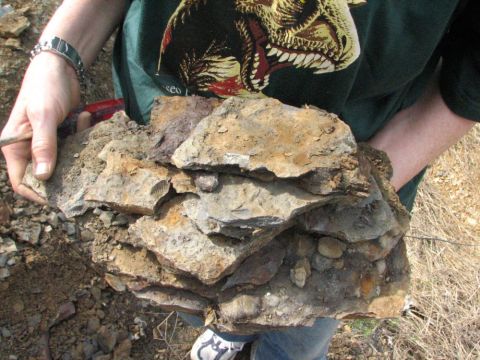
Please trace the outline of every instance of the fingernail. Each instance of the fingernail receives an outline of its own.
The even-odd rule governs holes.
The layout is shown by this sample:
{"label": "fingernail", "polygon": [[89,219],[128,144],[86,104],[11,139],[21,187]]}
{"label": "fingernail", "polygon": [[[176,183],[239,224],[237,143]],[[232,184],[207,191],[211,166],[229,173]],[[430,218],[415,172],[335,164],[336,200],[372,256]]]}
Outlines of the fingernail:
{"label": "fingernail", "polygon": [[49,173],[49,167],[48,163],[44,162],[41,162],[37,164],[35,170],[35,175],[37,176],[41,176],[45,175]]}

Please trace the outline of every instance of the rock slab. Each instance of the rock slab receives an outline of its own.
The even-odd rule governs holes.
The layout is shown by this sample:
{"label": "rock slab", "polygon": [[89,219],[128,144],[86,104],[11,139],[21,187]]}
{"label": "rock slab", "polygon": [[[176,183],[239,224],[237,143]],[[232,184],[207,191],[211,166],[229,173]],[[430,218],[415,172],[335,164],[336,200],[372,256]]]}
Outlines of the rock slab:
{"label": "rock slab", "polygon": [[[334,115],[313,109],[296,109],[271,99],[251,100],[232,98],[222,102],[197,97],[181,98],[158,98],[151,125],[139,126],[120,113],[113,119],[61,142],[57,169],[49,183],[39,183],[27,172],[24,182],[69,216],[78,218],[64,229],[93,239],[92,259],[106,270],[105,282],[118,291],[128,291],[163,308],[184,311],[202,316],[206,324],[221,331],[249,334],[264,330],[311,325],[316,318],[390,317],[399,315],[404,305],[409,283],[409,267],[402,238],[408,229],[409,217],[388,181],[392,169],[384,154],[354,141],[349,128]],[[105,352],[115,352],[114,329],[102,329],[93,324]],[[17,234],[18,239],[37,238],[26,234]],[[99,290],[91,296],[102,296]]]}

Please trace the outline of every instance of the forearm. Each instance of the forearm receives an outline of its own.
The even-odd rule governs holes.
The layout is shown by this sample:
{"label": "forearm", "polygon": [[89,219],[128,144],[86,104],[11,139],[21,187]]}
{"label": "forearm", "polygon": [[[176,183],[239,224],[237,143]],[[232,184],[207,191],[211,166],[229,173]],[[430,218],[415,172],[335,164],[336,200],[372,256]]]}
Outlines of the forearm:
{"label": "forearm", "polygon": [[440,94],[436,81],[430,87],[424,96],[414,105],[400,112],[378,133],[369,141],[372,146],[386,152],[391,160],[393,168],[392,184],[398,190],[449,147],[455,143],[474,126],[475,122],[461,117],[455,114],[447,107]]}
{"label": "forearm", "polygon": [[126,5],[124,0],[65,0],[55,13],[42,34],[41,39],[45,39],[55,36],[59,37],[67,41],[77,50],[86,66],[92,63],[105,42],[122,19]]}

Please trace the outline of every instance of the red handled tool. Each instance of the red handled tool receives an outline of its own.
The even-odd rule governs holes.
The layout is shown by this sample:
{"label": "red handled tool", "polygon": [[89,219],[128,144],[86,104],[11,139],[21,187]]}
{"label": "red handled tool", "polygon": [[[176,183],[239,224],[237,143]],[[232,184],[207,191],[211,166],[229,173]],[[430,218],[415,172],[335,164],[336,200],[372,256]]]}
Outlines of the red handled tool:
{"label": "red handled tool", "polygon": [[71,112],[58,128],[58,133],[59,137],[63,138],[76,132],[78,115],[83,112],[89,112],[91,115],[91,122],[90,126],[93,126],[102,121],[109,119],[117,112],[125,109],[125,104],[123,99],[108,99],[83,106],[76,109]]}

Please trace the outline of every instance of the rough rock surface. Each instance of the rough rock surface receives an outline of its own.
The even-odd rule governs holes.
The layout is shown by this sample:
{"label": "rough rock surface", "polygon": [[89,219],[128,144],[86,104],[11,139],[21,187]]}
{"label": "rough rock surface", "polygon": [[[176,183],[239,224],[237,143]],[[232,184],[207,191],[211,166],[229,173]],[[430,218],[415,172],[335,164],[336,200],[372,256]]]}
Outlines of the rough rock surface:
{"label": "rough rock surface", "polygon": [[28,19],[20,13],[15,11],[10,13],[4,14],[0,19],[0,37],[17,37],[21,35],[30,25],[30,23]]}
{"label": "rough rock surface", "polygon": [[170,187],[169,176],[169,172],[167,168],[157,166],[153,163],[139,160],[126,156],[110,154],[107,158],[106,167],[98,177],[94,184],[88,188],[85,196],[85,200],[101,204],[107,204],[112,208],[121,212],[145,215],[154,215],[163,198],[168,194]]}
{"label": "rough rock surface", "polygon": [[157,141],[151,153],[150,158],[161,163],[168,163],[175,150],[183,143],[197,125],[204,117],[209,115],[221,102],[216,99],[200,99],[197,97],[193,96],[184,98],[180,97],[174,97],[164,102],[162,98],[156,99],[151,115],[151,126],[155,129]]}
{"label": "rough rock surface", "polygon": [[300,178],[304,187],[313,193],[326,194],[343,190],[364,191],[368,182],[359,175],[359,164],[356,156],[357,148],[354,138],[348,127],[335,115],[314,109],[298,108],[282,104],[278,100],[272,99],[250,100],[238,98],[230,98],[201,121],[191,134],[173,153],[172,161],[175,166],[185,169],[222,169],[233,167],[253,173],[270,174],[280,178]]}
{"label": "rough rock surface", "polygon": [[327,202],[329,198],[324,196],[314,195],[288,182],[280,180],[273,182],[266,182],[246,177],[231,175],[221,175],[219,179],[220,184],[216,192],[199,192],[197,197],[191,197],[187,199],[184,206],[187,216],[193,220],[204,234],[222,234],[239,239],[250,238],[264,229],[283,229],[297,215]]}
{"label": "rough rock surface", "polygon": [[[67,138],[59,144],[61,148],[57,161],[57,165],[52,179],[48,182],[40,182],[33,177],[29,168],[23,181],[25,185],[31,188],[47,200],[51,206],[59,208],[67,218],[84,214],[89,209],[95,207],[94,203],[85,200],[85,196],[90,186],[94,185],[99,175],[105,168],[106,154],[114,152],[120,154],[128,155],[140,159],[145,157],[144,150],[149,143],[147,133],[138,133],[138,130],[129,128],[129,119],[123,112],[119,112],[110,120],[103,122],[99,125],[73,136]],[[138,147],[141,142],[144,147]]]}
{"label": "rough rock surface", "polygon": [[214,235],[209,236],[201,231],[191,219],[185,215],[185,203],[194,196],[188,194],[186,198],[178,197],[166,204],[160,211],[162,215],[157,219],[145,216],[139,219],[135,224],[130,227],[130,237],[124,240],[137,247],[144,247],[153,252],[160,263],[181,273],[192,275],[206,284],[213,284],[233,271],[237,265],[271,239],[273,235],[249,241],[242,241]]}
{"label": "rough rock surface", "polygon": [[[257,100],[229,99],[219,105],[219,100],[192,98],[158,98],[151,125],[137,126],[121,113],[111,120],[61,142],[57,170],[49,183],[39,183],[28,172],[23,181],[70,217],[75,215],[82,224],[81,236],[94,237],[93,260],[107,270],[105,281],[118,291],[128,291],[161,307],[194,313],[204,317],[207,324],[220,330],[246,334],[263,329],[274,329],[311,324],[317,317],[351,318],[355,317],[391,317],[401,314],[408,290],[409,269],[402,237],[408,229],[409,218],[388,181],[391,169],[385,155],[366,146],[356,144],[348,128],[336,116],[312,109],[297,109],[270,99]],[[79,232],[74,223],[69,223],[72,234]]]}

